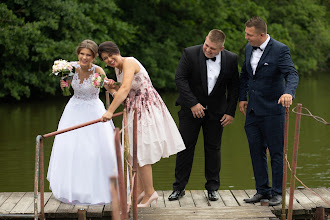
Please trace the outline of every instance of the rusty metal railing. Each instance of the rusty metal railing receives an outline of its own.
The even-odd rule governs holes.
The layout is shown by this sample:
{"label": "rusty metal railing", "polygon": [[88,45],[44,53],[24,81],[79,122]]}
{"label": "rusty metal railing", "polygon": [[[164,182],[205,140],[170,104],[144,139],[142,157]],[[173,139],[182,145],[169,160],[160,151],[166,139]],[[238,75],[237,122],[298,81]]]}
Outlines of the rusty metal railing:
{"label": "rusty metal railing", "polygon": [[[45,216],[44,209],[44,162],[43,139],[50,137],[87,126],[97,123],[102,122],[102,118],[94,120],[74,126],[61,130],[53,132],[43,135],[38,135],[36,139],[35,167],[34,190],[34,219],[36,220],[39,218],[44,220]],[[121,191],[120,197],[121,207],[121,219],[125,219],[129,217],[127,217],[127,209],[126,196],[122,196],[122,188]],[[124,178],[122,173],[119,175],[122,170],[122,166],[118,166],[118,180]],[[40,215],[38,212],[38,190],[40,184]],[[113,118],[119,116],[123,114],[123,112],[113,114]],[[133,131],[136,130],[136,122],[133,122]],[[119,144],[119,153],[121,156],[120,147],[120,141]],[[122,157],[118,157],[118,152],[117,151],[117,159],[120,158],[120,162]],[[118,141],[117,141],[115,145],[118,145]],[[120,184],[121,187],[125,185]],[[117,131],[117,137],[119,134]],[[117,160],[117,164],[119,163]],[[136,115],[135,118],[136,120]],[[112,182],[114,181],[109,181]],[[136,215],[137,217],[137,212]]]}

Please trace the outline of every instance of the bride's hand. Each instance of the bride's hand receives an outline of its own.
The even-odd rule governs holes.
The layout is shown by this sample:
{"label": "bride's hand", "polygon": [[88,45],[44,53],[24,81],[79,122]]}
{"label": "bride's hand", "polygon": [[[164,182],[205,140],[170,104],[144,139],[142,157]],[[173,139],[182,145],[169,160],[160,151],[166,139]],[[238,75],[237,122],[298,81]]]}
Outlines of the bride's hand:
{"label": "bride's hand", "polygon": [[68,82],[64,81],[65,80],[60,80],[60,86],[62,90],[64,87],[68,87],[69,86]]}
{"label": "bride's hand", "polygon": [[113,115],[114,114],[108,111],[102,116],[102,121],[105,122],[111,119]]}
{"label": "bride's hand", "polygon": [[115,81],[112,79],[105,79],[104,82],[104,86],[105,86],[110,89],[116,89],[116,86],[114,85]]}

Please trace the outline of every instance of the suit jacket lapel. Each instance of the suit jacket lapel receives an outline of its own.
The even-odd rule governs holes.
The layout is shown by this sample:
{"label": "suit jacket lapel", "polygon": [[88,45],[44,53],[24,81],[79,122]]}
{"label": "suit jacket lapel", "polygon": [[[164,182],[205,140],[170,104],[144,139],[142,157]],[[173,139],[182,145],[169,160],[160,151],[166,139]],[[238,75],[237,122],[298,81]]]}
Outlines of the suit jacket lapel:
{"label": "suit jacket lapel", "polygon": [[253,70],[251,64],[252,49],[252,45],[251,47],[248,47],[246,53],[247,54],[246,59],[247,70],[249,74],[250,73],[252,76],[253,74]]}
{"label": "suit jacket lapel", "polygon": [[265,57],[266,57],[269,52],[273,42],[272,43],[272,39],[271,37],[260,59],[257,66],[256,71],[256,75],[257,73],[257,72],[260,66],[262,66],[264,62]]}
{"label": "suit jacket lapel", "polygon": [[208,94],[207,85],[207,73],[206,60],[205,56],[203,52],[202,45],[201,47],[199,56],[200,66],[201,80],[203,89],[206,94]]}

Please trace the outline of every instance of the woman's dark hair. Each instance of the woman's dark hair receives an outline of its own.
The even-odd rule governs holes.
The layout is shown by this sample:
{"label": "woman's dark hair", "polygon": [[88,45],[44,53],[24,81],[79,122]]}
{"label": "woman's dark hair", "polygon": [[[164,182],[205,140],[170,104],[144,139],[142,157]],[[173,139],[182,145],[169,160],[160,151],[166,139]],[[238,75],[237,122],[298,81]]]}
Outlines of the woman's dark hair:
{"label": "woman's dark hair", "polygon": [[[110,41],[106,41],[102,43],[99,46],[98,50],[98,54],[101,56],[102,53],[107,53],[111,56],[112,55],[120,54],[120,51],[118,47],[114,42]],[[101,57],[100,57],[101,59],[103,58]]]}

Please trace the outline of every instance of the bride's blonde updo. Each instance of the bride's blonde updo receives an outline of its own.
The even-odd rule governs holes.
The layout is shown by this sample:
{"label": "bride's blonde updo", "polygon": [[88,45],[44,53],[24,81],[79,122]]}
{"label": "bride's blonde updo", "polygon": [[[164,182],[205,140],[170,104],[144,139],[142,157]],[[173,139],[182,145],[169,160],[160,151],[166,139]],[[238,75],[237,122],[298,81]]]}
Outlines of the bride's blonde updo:
{"label": "bride's blonde updo", "polygon": [[98,55],[98,46],[94,41],[87,39],[83,41],[82,41],[76,49],[77,56],[83,48],[86,48],[92,51],[94,60],[95,62],[95,59]]}

